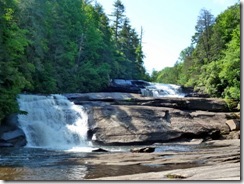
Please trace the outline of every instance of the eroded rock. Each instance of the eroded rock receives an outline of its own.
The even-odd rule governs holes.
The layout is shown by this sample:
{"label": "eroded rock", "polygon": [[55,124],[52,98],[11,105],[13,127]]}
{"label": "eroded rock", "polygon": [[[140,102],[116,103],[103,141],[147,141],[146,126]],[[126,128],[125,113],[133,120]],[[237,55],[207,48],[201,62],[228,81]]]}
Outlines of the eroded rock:
{"label": "eroded rock", "polygon": [[15,139],[22,136],[25,137],[25,136],[24,132],[20,129],[16,129],[16,130],[3,133],[1,137],[1,139],[6,140],[4,141],[8,141],[12,139]]}
{"label": "eroded rock", "polygon": [[[161,142],[165,142],[185,137],[186,138],[204,138],[218,139],[223,134],[229,134],[229,127],[225,124],[226,118],[226,113],[219,113],[200,111],[183,111],[175,109],[160,107],[134,106],[118,105],[110,105],[103,107],[91,107],[89,118],[90,131],[90,135],[92,131],[92,141],[105,144],[137,144]],[[165,116],[166,111],[170,116],[170,124]]]}
{"label": "eroded rock", "polygon": [[240,120],[234,119],[230,119],[232,120],[227,120],[226,123],[229,127],[231,131],[236,131],[240,130]]}
{"label": "eroded rock", "polygon": [[25,134],[22,129],[21,130],[18,126],[18,121],[17,114],[12,114],[5,119],[2,125],[0,125],[0,147],[21,147],[26,145],[27,143]]}

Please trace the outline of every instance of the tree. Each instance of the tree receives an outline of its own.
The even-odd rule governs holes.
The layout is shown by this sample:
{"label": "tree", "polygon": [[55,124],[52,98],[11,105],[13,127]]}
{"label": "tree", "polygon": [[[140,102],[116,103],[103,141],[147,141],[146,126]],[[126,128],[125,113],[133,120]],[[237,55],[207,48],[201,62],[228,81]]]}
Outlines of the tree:
{"label": "tree", "polygon": [[157,77],[156,82],[168,84],[176,84],[177,82],[177,78],[176,71],[174,67],[167,67],[165,68],[161,71],[159,72]]}
{"label": "tree", "polygon": [[240,36],[240,6],[237,4],[231,7],[230,7],[216,18],[216,22],[213,27],[212,42],[211,49],[213,61],[209,64],[204,66],[202,71],[201,78],[203,78],[202,83],[205,87],[207,92],[213,96],[220,97],[229,98],[240,99],[240,39],[238,39]]}
{"label": "tree", "polygon": [[[196,26],[196,34],[193,36],[192,45],[181,52],[178,62],[171,68],[166,68],[156,74],[158,81],[174,83],[177,77],[177,83],[186,86],[191,86],[195,88],[200,88],[202,89],[213,97],[219,97],[231,99],[240,100],[240,3],[237,3],[226,10],[214,19],[210,12],[206,10],[202,10]],[[173,74],[177,71],[177,75]]]}
{"label": "tree", "polygon": [[30,73],[33,71],[34,67],[27,62],[24,52],[25,52],[25,48],[28,44],[26,37],[27,30],[19,29],[17,17],[16,13],[18,13],[17,2],[13,0],[0,0],[0,20],[1,24],[0,35],[0,122],[7,115],[18,111],[18,105],[16,100],[17,96],[22,90],[26,88],[31,87],[31,84],[26,77],[30,77]]}
{"label": "tree", "polygon": [[226,50],[224,53],[225,57],[220,61],[221,65],[220,65],[222,70],[219,74],[220,79],[224,82],[225,86],[225,88],[223,92],[223,97],[228,98],[239,100],[240,100],[240,77],[241,73],[240,68],[241,63],[240,62],[241,60],[240,55],[241,57],[240,46],[240,25],[238,25],[236,29],[233,30],[232,39],[228,45]]}
{"label": "tree", "polygon": [[103,10],[102,6],[98,4],[92,5],[93,1],[85,0],[0,0],[0,20],[1,24],[0,37],[0,121],[8,114],[19,111],[16,99],[17,95],[23,91],[48,94],[52,93],[83,92],[99,91],[107,85],[110,79],[115,77],[138,78],[147,76],[143,64],[143,53],[139,38],[135,30],[129,25],[129,21],[125,22],[124,5],[118,0],[115,2],[114,25],[109,25],[110,20]]}
{"label": "tree", "polygon": [[211,48],[211,44],[212,28],[213,23],[214,25],[215,20],[213,15],[208,10],[204,9],[202,9],[198,18],[197,24],[195,28],[196,30],[196,32],[194,36],[193,37],[193,43],[197,43],[196,46],[196,54],[200,63],[203,65],[203,64],[211,62],[211,51],[210,53]]}
{"label": "tree", "polygon": [[125,10],[125,8],[121,1],[122,0],[116,0],[113,5],[114,7],[114,12],[110,15],[114,18],[113,23],[112,30],[113,28],[114,34],[114,38],[116,43],[118,42],[118,38],[119,32],[122,27],[122,23],[123,25],[125,14],[124,16]]}
{"label": "tree", "polygon": [[[48,42],[49,44],[49,37],[48,37],[53,30],[50,23],[50,19],[52,20],[50,5],[48,1],[38,0],[32,0],[28,1],[20,0],[19,7],[20,11],[19,14],[20,20],[19,24],[22,29],[28,30],[26,37],[28,39],[29,43],[26,49],[26,55],[28,62],[35,66],[35,72],[32,74],[33,92],[49,93],[53,91],[57,91],[56,85],[56,81],[53,75],[54,70],[52,66],[48,57],[49,47]],[[55,8],[55,1],[53,5]]]}
{"label": "tree", "polygon": [[109,24],[109,19],[105,13],[102,6],[100,4],[96,3],[94,7],[96,13],[97,21],[98,21],[97,26],[99,30],[103,43],[102,47],[98,50],[99,56],[100,54],[100,61],[108,63],[111,66],[114,61],[114,56],[115,52],[114,43],[112,40],[112,33],[111,28]]}

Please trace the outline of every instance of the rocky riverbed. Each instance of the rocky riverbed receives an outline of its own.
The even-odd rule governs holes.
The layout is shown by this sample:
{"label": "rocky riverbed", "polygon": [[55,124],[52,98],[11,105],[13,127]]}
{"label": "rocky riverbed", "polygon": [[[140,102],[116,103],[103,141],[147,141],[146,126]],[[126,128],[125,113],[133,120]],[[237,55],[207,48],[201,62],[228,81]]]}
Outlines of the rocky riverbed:
{"label": "rocky riverbed", "polygon": [[166,151],[162,151],[159,149],[168,145],[173,145],[167,143],[154,145],[155,151],[151,153],[143,153],[127,152],[111,153],[113,152],[96,154],[89,158],[83,159],[71,159],[66,161],[67,164],[85,164],[90,166],[88,167],[93,168],[86,176],[85,179],[92,180],[240,180],[240,140],[237,139],[233,140],[218,140],[202,142],[202,140],[193,140],[189,142],[182,142],[174,143],[175,146],[191,146],[193,149],[178,151],[171,151],[170,149]]}
{"label": "rocky riverbed", "polygon": [[240,137],[239,124],[240,126],[240,113],[236,112],[230,112],[227,104],[224,100],[211,98],[161,98],[143,97],[139,94],[123,93],[88,93],[86,94],[66,94],[66,97],[75,103],[85,107],[89,115],[89,137],[94,143],[103,144],[142,144],[160,142],[165,142],[185,138],[194,138],[213,139],[238,138]]}
{"label": "rocky riverbed", "polygon": [[[62,164],[84,164],[90,167],[89,172],[84,179],[107,180],[240,180],[240,112],[230,110],[227,103],[221,99],[192,97],[178,98],[160,98],[144,97],[139,94],[113,92],[115,93],[104,93],[64,94],[68,99],[78,105],[82,105],[88,115],[88,140],[92,142],[94,146],[98,147],[97,153],[93,153],[91,157],[84,159],[68,159],[62,162]],[[0,126],[0,146],[5,147],[23,147],[26,143],[25,134],[18,126],[18,119],[16,115],[12,115]],[[146,145],[144,149],[124,152],[106,152],[107,150],[102,148],[108,146],[141,146]],[[181,151],[169,150],[165,151],[163,148],[170,145],[188,145],[194,148]]]}
{"label": "rocky riverbed", "polygon": [[[143,97],[139,94],[125,93],[113,92],[115,93],[93,93],[71,94],[65,94],[65,96],[76,104],[83,106],[88,116],[88,139],[95,144],[115,145],[134,144],[151,144],[157,142],[165,142],[183,139],[201,138],[205,140],[214,139],[225,139],[240,138],[240,113],[230,111],[226,102],[221,99],[184,97],[186,98],[161,98]],[[12,115],[1,125],[0,132],[0,146],[12,146],[17,147],[24,146],[26,143],[24,132],[18,126],[18,119],[16,115]]]}
{"label": "rocky riverbed", "polygon": [[[109,145],[128,144],[152,144],[156,142],[161,143],[163,147],[168,144],[179,144],[195,146],[193,150],[181,152],[163,152],[143,153],[111,153],[99,154],[86,162],[94,166],[94,168],[103,168],[103,175],[98,176],[99,170],[95,170],[96,174],[94,178],[91,173],[88,179],[103,180],[240,180],[240,113],[230,111],[225,101],[220,99],[206,98],[157,98],[143,97],[137,94],[119,93],[95,93],[91,94],[80,94],[66,95],[69,99],[86,107],[89,113],[90,137],[94,143]],[[136,168],[145,166],[150,166],[154,169],[144,171]],[[104,170],[107,170],[107,177],[104,177]],[[188,140],[185,142],[181,141]]]}

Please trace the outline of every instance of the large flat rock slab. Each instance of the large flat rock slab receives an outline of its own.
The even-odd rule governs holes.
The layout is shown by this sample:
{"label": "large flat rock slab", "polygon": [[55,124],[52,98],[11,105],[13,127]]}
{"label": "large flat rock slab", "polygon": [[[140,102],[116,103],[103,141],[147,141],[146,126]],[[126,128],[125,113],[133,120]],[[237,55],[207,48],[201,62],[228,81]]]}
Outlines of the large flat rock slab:
{"label": "large flat rock slab", "polygon": [[151,143],[159,141],[166,141],[174,139],[180,137],[181,135],[180,131],[173,129],[168,121],[164,117],[165,113],[165,109],[161,108],[153,108],[138,106],[107,106],[103,107],[93,107],[91,111],[90,110],[89,121],[90,129],[93,131],[92,140],[93,141],[105,144],[134,144]]}
{"label": "large flat rock slab", "polygon": [[[184,98],[163,98],[144,97],[139,94],[114,92],[102,92],[100,93],[86,93],[64,94],[67,98],[77,104],[87,107],[89,115],[89,138],[94,142],[105,144],[143,144],[157,142],[164,142],[179,138],[186,135],[189,137],[204,138],[210,137],[215,139],[219,138],[221,134],[228,134],[230,130],[225,122],[227,121],[228,106],[224,100],[212,98],[194,98],[190,97]],[[165,112],[169,112],[167,116]]]}
{"label": "large flat rock slab", "polygon": [[196,168],[182,169],[177,169],[168,171],[156,172],[152,172],[140,174],[127,175],[114,177],[106,177],[94,179],[92,180],[107,180],[105,181],[112,180],[118,180],[122,181],[131,180],[140,180],[144,181],[155,180],[187,180],[187,181],[192,180],[201,180],[199,181],[206,180],[231,180],[231,181],[235,180],[240,181],[240,163],[234,163],[230,164],[224,164],[208,166],[204,166]]}
{"label": "large flat rock slab", "polygon": [[[108,168],[117,166],[117,171],[126,166],[130,173],[126,172],[110,173],[106,173],[107,177],[101,177],[97,176],[89,177],[86,179],[101,180],[166,180],[240,180],[240,140],[218,140],[206,142],[199,145],[199,146],[192,150],[184,152],[172,152],[172,151],[152,153],[110,153],[100,154],[85,160],[87,164],[93,165],[94,168],[102,168],[105,170]],[[138,166],[142,167],[146,165],[154,165],[154,167],[166,166],[157,171],[143,170],[137,172],[129,169]],[[76,162],[82,164],[84,160],[76,160]]]}
{"label": "large flat rock slab", "polygon": [[[89,111],[89,124],[92,141],[104,144],[145,144],[157,142],[164,142],[176,139],[181,137],[188,136],[199,138],[219,138],[221,134],[228,134],[230,130],[226,122],[226,113],[217,113],[201,111],[183,111],[175,109],[162,107],[135,106],[127,105],[107,105],[100,107],[92,107]],[[168,111],[169,117],[165,117],[166,112]]]}
{"label": "large flat rock slab", "polygon": [[87,101],[95,101],[110,102],[110,104],[115,105],[136,105],[149,106],[166,107],[179,109],[184,110],[200,110],[216,112],[228,112],[229,110],[227,103],[224,100],[215,98],[196,98],[191,97],[177,98],[159,97],[161,98],[145,97],[141,96],[140,94],[126,93],[115,92],[109,93],[104,92],[102,93],[80,93],[68,94],[64,94],[67,98],[77,104],[84,105],[82,104],[87,104]]}

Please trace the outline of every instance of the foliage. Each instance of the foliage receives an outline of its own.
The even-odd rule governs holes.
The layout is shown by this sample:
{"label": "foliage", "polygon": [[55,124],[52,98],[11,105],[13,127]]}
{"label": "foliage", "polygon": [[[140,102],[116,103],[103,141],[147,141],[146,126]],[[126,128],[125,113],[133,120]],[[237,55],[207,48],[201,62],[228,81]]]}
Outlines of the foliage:
{"label": "foliage", "polygon": [[99,91],[105,88],[111,78],[143,79],[148,77],[143,66],[143,59],[144,57],[141,44],[142,40],[131,26],[128,19],[125,15],[125,8],[121,1],[116,0],[114,4],[114,10],[111,21],[105,13],[101,5],[88,0],[0,0],[0,20],[1,24],[0,37],[0,121],[7,115],[18,110],[18,106],[16,100],[18,94],[24,91],[31,93],[42,93],[46,94],[55,93],[78,92],[88,92]]}
{"label": "foliage", "polygon": [[227,44],[227,48],[224,52],[224,58],[220,61],[220,65],[222,69],[219,74],[219,76],[223,82],[222,82],[225,87],[223,94],[223,96],[228,97],[226,98],[231,98],[240,100],[240,78],[241,74],[240,67],[240,59],[241,54],[240,49],[240,26],[239,26],[234,30],[233,31],[232,36],[233,36],[231,41]]}
{"label": "foliage", "polygon": [[240,100],[240,33],[240,2],[228,8],[215,19],[211,14],[210,11],[203,9],[200,13],[196,27],[196,32],[192,39],[191,45],[182,51],[179,58],[174,67],[168,68],[164,68],[163,70],[153,74],[154,81],[172,83],[204,89],[209,94],[213,97],[220,97],[229,99]]}
{"label": "foliage", "polygon": [[0,121],[4,118],[6,114],[18,111],[18,105],[16,101],[16,97],[22,90],[26,88],[31,87],[31,78],[29,78],[34,68],[31,64],[28,63],[25,56],[24,57],[25,48],[28,44],[26,37],[27,30],[20,29],[18,25],[18,21],[16,17],[18,10],[17,6],[17,2],[13,0],[0,0],[0,20],[1,24],[0,35]]}

